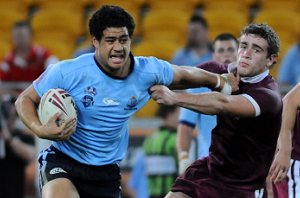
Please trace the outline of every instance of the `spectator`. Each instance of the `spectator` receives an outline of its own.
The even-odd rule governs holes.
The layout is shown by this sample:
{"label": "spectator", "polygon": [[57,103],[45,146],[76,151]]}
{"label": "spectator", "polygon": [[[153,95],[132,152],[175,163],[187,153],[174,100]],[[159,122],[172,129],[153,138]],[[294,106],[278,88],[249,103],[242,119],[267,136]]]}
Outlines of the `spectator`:
{"label": "spectator", "polygon": [[7,198],[21,198],[25,197],[24,189],[25,185],[25,169],[27,164],[32,161],[35,157],[34,138],[23,130],[17,127],[16,122],[17,115],[15,108],[13,104],[15,99],[11,97],[11,99],[2,103],[2,110],[0,116],[3,114],[3,118],[1,120],[0,135],[0,139],[4,140],[4,147],[2,151],[2,155],[0,158],[0,173],[2,182],[0,186],[0,197]]}
{"label": "spectator", "polygon": [[186,65],[195,66],[204,62],[211,60],[212,57],[211,52],[209,48],[208,33],[208,26],[206,21],[202,16],[194,15],[193,15],[190,20],[188,25],[187,42],[184,48],[179,49],[175,54],[171,62],[174,64],[179,65]]}
{"label": "spectator", "polygon": [[167,106],[161,105],[157,113],[158,116],[161,120],[161,125],[159,129],[151,136],[146,138],[143,146],[145,154],[146,164],[145,164],[147,179],[148,177],[148,186],[150,198],[163,198],[169,191],[171,186],[175,180],[177,176],[177,163],[176,140],[176,129],[178,122],[178,115],[179,109],[175,106]]}
{"label": "spectator", "polygon": [[298,83],[300,82],[300,40],[297,44],[290,48],[288,52],[285,55],[281,63],[279,72],[278,77],[280,88],[282,95],[284,95],[294,86]]}
{"label": "spectator", "polygon": [[32,43],[32,31],[28,22],[22,21],[15,23],[12,30],[12,43],[13,47],[12,49],[0,64],[0,80],[5,81],[16,81],[20,82],[24,81],[28,81],[30,82],[37,78],[44,70],[47,65],[57,62],[57,58],[53,55],[46,49],[38,46]]}

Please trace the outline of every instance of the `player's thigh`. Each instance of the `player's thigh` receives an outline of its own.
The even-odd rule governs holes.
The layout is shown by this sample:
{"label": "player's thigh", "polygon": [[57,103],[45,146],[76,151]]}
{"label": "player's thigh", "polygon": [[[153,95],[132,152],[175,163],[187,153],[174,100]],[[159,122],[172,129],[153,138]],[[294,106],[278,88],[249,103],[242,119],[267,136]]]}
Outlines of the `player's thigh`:
{"label": "player's thigh", "polygon": [[56,198],[54,197],[61,198],[79,198],[79,195],[77,190],[73,184],[69,179],[65,178],[58,178],[48,182],[43,186],[42,191],[42,198]]}
{"label": "player's thigh", "polygon": [[170,192],[164,197],[167,198],[191,198],[191,197],[181,192]]}

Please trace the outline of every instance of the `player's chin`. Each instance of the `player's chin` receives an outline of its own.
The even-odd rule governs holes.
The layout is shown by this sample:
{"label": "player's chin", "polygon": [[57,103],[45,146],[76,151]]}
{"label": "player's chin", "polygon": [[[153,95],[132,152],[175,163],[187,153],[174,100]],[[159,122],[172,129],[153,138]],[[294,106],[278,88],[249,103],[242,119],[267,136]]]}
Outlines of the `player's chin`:
{"label": "player's chin", "polygon": [[249,72],[244,68],[238,68],[238,72],[240,77],[248,77],[249,76]]}
{"label": "player's chin", "polygon": [[108,63],[110,67],[110,68],[114,69],[118,69],[122,68],[125,64],[125,62],[124,61],[120,62],[113,62],[109,61]]}

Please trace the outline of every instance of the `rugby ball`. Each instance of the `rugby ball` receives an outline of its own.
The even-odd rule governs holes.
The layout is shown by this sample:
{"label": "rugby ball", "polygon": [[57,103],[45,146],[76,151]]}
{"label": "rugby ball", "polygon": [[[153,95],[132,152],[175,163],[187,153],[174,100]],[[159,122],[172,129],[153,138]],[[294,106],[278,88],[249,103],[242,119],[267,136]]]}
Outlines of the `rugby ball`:
{"label": "rugby ball", "polygon": [[67,120],[67,119],[72,118],[76,118],[77,121],[77,115],[75,103],[73,99],[66,91],[62,89],[57,88],[55,89],[51,89],[46,92],[42,97],[39,104],[38,109],[38,116],[41,123],[43,124],[47,123],[50,118],[55,114],[58,112],[62,112],[62,113],[58,120],[56,120],[57,125],[59,126]]}

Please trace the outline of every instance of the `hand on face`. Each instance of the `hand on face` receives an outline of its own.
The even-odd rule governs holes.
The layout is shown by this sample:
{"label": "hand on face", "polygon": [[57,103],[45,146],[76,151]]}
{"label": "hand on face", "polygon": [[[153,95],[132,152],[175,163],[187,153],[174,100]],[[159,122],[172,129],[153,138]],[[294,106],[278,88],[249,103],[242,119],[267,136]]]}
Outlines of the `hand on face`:
{"label": "hand on face", "polygon": [[69,139],[71,135],[75,132],[76,126],[76,119],[72,118],[67,119],[58,126],[57,121],[59,118],[61,114],[61,111],[60,113],[56,113],[53,117],[51,117],[47,123],[41,126],[40,130],[42,134],[44,134],[42,138],[43,138],[56,141],[60,141]]}
{"label": "hand on face", "polygon": [[172,91],[167,87],[162,85],[155,85],[150,88],[151,96],[157,103],[161,104],[170,105],[174,105],[175,103],[175,101],[176,93]]}

